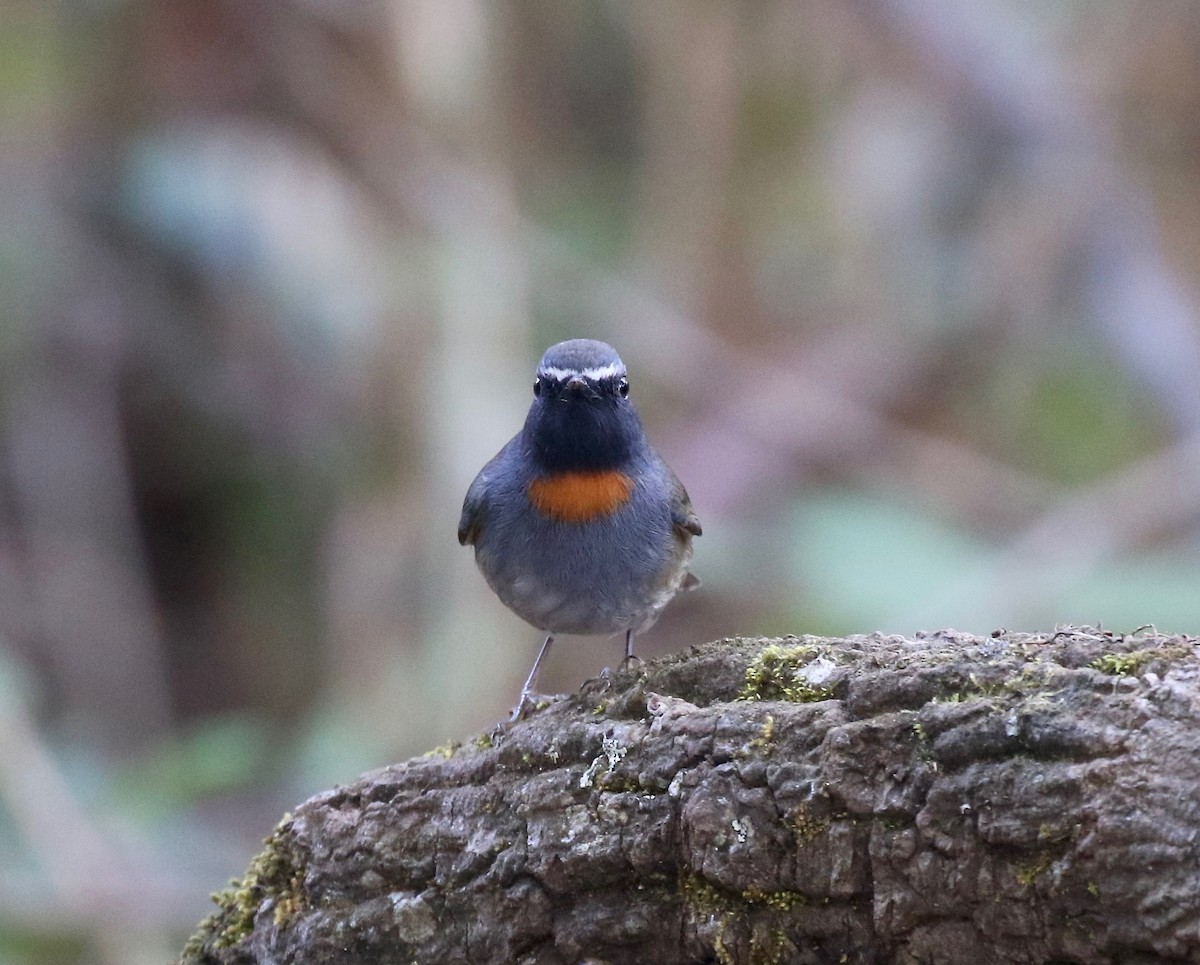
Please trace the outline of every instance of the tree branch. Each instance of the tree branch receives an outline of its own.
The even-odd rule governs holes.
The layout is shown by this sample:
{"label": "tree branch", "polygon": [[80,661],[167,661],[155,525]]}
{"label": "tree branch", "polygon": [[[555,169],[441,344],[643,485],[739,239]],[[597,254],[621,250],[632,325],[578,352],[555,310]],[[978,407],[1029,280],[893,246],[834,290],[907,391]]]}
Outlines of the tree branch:
{"label": "tree branch", "polygon": [[1149,633],[1131,636],[1074,628],[1051,635],[1005,634],[989,639],[949,631],[909,638],[882,636],[727,640],[585,685],[579,694],[550,704],[519,724],[363,777],[357,783],[313,797],[280,824],[242,882],[224,894],[183,955],[183,963],[633,962],[994,962],[1193,960],[1200,955],[1200,669],[1192,638]]}

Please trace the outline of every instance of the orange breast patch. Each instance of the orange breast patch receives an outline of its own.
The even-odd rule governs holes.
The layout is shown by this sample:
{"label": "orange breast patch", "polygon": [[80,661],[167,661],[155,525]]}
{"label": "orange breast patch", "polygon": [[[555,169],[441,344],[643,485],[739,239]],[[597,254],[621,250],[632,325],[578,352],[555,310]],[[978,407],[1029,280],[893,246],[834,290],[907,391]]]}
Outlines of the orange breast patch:
{"label": "orange breast patch", "polygon": [[615,470],[596,472],[567,472],[535,480],[528,487],[529,500],[543,514],[562,521],[580,523],[614,513],[628,500],[633,488],[633,481],[625,474]]}

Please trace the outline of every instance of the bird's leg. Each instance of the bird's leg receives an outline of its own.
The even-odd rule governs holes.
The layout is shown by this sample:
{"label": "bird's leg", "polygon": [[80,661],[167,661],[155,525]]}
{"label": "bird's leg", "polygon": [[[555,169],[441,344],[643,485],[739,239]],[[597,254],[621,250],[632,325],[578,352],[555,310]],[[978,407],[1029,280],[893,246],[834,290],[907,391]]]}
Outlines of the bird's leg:
{"label": "bird's leg", "polygon": [[626,669],[633,665],[642,663],[641,659],[636,656],[633,652],[633,631],[631,629],[626,631],[625,642],[625,656],[620,669]]}
{"label": "bird's leg", "polygon": [[553,634],[547,636],[523,686],[517,705],[513,709],[510,715],[510,721],[515,722],[523,718],[527,711],[533,708],[533,689],[541,663],[548,653],[554,640]]}

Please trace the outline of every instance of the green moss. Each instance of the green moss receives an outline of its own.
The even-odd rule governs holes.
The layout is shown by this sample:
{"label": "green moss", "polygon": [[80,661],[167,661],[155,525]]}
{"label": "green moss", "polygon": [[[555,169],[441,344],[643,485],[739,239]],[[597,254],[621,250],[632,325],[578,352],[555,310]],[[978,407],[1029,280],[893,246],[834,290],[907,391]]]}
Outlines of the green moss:
{"label": "green moss", "polygon": [[1054,861],[1054,855],[1048,851],[1040,851],[1027,861],[1017,866],[1016,871],[1017,881],[1024,887],[1031,887],[1037,879],[1050,870]]}
{"label": "green moss", "polygon": [[1093,669],[1110,676],[1137,676],[1145,660],[1145,651],[1133,651],[1135,652],[1105,654],[1093,660],[1089,666]]}
{"label": "green moss", "polygon": [[747,904],[753,906],[764,906],[780,911],[790,911],[793,907],[804,903],[804,897],[798,893],[784,890],[767,891],[756,887],[752,887],[741,892],[741,898]]}
{"label": "green moss", "polygon": [[738,750],[736,756],[740,758],[747,758],[755,756],[767,756],[773,748],[775,740],[775,720],[774,715],[767,715],[759,730],[759,734]]}
{"label": "green moss", "polygon": [[494,745],[494,741],[490,732],[483,732],[474,739],[474,744],[477,749],[482,751],[492,749]]}
{"label": "green moss", "polygon": [[803,644],[791,646],[781,646],[773,644],[762,649],[746,669],[743,685],[738,695],[739,700],[779,700],[806,703],[830,699],[833,695],[829,689],[812,685],[803,677],[801,670],[820,654],[815,647]]}
{"label": "green moss", "polygon": [[[797,892],[751,888],[738,892],[715,884],[698,875],[688,873],[681,875],[678,888],[688,913],[693,919],[714,921],[717,925],[717,932],[713,939],[713,949],[720,965],[740,965],[743,960],[736,958],[728,937],[731,927],[747,927],[747,915],[756,911],[772,914],[785,914],[805,902],[805,897]],[[752,930],[749,939],[750,953],[745,965],[779,965],[790,946],[784,927],[771,922],[767,931]]]}
{"label": "green moss", "polygon": [[1148,648],[1125,652],[1103,654],[1088,664],[1093,669],[1110,676],[1138,676],[1147,665],[1154,660],[1175,661],[1193,655],[1195,650],[1187,646],[1164,646],[1166,647]]}
{"label": "green moss", "polygon": [[274,924],[280,928],[306,908],[306,901],[303,889],[303,872],[291,835],[291,815],[286,815],[265,842],[265,848],[253,860],[244,877],[231,882],[230,887],[212,896],[218,907],[214,913],[205,919],[185,947],[180,961],[185,962],[206,960],[208,950],[229,948],[238,945],[252,932],[256,916],[265,901],[274,900]]}
{"label": "green moss", "polygon": [[1057,844],[1077,837],[1081,826],[1077,824],[1072,827],[1063,827],[1046,822],[1039,825],[1037,839],[1042,844]]}
{"label": "green moss", "polygon": [[457,741],[452,741],[424,753],[423,756],[427,758],[438,757],[445,759],[451,759],[461,748],[461,742]]}
{"label": "green moss", "polygon": [[781,928],[776,928],[769,932],[764,942],[760,943],[755,935],[751,938],[751,957],[765,965],[777,965],[786,960],[785,955],[790,949],[794,949],[787,937],[786,931]]}
{"label": "green moss", "polygon": [[775,719],[774,715],[768,714],[764,721],[759,734],[753,743],[758,742],[762,747],[773,742],[775,734]]}
{"label": "green moss", "polygon": [[787,819],[787,824],[791,828],[797,847],[804,845],[827,832],[830,822],[828,818],[814,816],[806,805],[801,805],[791,812]]}
{"label": "green moss", "polygon": [[960,683],[958,688],[936,696],[930,700],[930,704],[960,704],[972,701],[1014,697],[1022,691],[1014,685],[1019,676],[1003,681],[982,679],[974,673],[969,673],[965,679],[950,680],[946,683]]}
{"label": "green moss", "polygon": [[1018,673],[1006,679],[1003,686],[1007,690],[1014,693],[1023,693],[1033,689],[1038,689],[1051,683],[1058,672],[1062,671],[1061,666],[1030,660],[1028,660]]}
{"label": "green moss", "polygon": [[619,774],[614,772],[609,772],[596,777],[595,786],[597,790],[609,793],[626,793],[630,792],[639,793],[646,791],[636,775]]}

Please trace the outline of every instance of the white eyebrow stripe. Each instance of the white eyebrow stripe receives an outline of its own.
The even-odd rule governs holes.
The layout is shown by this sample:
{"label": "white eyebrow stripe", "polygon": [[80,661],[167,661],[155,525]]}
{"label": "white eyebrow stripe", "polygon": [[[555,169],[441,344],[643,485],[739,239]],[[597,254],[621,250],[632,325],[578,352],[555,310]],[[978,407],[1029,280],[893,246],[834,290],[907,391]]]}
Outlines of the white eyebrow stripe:
{"label": "white eyebrow stripe", "polygon": [[539,374],[559,381],[564,381],[574,377],[582,377],[592,381],[598,381],[619,375],[624,376],[626,371],[624,367],[616,363],[605,366],[583,369],[584,370],[563,369],[555,367],[544,367],[539,370]]}

